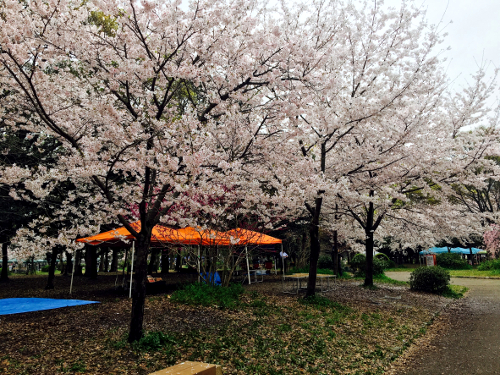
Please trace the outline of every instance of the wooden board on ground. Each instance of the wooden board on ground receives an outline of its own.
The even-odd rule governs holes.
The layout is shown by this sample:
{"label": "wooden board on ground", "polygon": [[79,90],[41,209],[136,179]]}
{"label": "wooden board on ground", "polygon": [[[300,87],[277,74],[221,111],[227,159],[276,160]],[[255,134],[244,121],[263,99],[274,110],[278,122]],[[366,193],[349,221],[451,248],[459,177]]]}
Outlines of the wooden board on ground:
{"label": "wooden board on ground", "polygon": [[151,375],[222,375],[222,371],[221,366],[199,362],[186,361],[176,365],[150,374]]}

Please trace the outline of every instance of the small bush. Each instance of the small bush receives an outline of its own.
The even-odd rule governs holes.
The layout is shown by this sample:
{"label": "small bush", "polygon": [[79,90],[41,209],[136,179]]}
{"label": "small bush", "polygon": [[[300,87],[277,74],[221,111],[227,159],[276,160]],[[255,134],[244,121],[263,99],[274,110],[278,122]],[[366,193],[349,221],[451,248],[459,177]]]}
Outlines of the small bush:
{"label": "small bush", "polygon": [[49,272],[50,266],[51,265],[46,265],[42,267],[41,270],[43,272]]}
{"label": "small bush", "polygon": [[382,262],[384,270],[387,269],[394,268],[396,267],[396,263],[389,258],[386,254],[382,253],[379,253],[374,256],[377,258]]}
{"label": "small bush", "polygon": [[233,308],[237,306],[239,302],[239,298],[244,290],[242,284],[234,284],[227,287],[215,286],[204,284],[194,283],[196,284],[189,284],[182,289],[174,292],[171,297],[172,301],[193,305],[213,306],[214,305],[224,308]]}
{"label": "small bush", "polygon": [[447,290],[450,280],[450,276],[449,272],[441,267],[437,266],[435,267],[421,267],[416,269],[411,273],[410,280],[410,288],[411,290],[428,292],[432,293],[441,294]]}
{"label": "small bush", "polygon": [[320,255],[320,256],[318,260],[318,264],[317,268],[320,269],[328,269],[333,270],[334,266],[333,261],[331,257],[327,255]]}
{"label": "small bush", "polygon": [[[356,254],[351,261],[350,264],[354,271],[355,276],[359,277],[363,277],[365,274],[366,260],[366,256],[363,254]],[[373,257],[373,276],[382,275],[384,272],[384,263],[377,257]]]}
{"label": "small bush", "polygon": [[472,268],[465,259],[462,259],[460,254],[450,253],[444,253],[436,255],[437,264],[441,267],[448,269],[461,270],[466,269],[470,269]]}
{"label": "small bush", "polygon": [[488,260],[481,263],[479,265],[477,269],[483,271],[500,270],[500,259],[495,259],[491,260]]}

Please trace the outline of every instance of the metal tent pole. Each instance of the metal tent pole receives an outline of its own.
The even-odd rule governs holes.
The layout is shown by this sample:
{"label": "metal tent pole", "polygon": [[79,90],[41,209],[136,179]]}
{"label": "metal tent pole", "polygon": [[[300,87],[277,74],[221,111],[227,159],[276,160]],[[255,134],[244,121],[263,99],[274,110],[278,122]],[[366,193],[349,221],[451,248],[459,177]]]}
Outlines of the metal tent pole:
{"label": "metal tent pole", "polygon": [[134,263],[135,244],[135,241],[133,241],[132,244],[132,250],[131,267],[130,279],[129,294],[129,298],[131,298],[132,286],[133,271]]}
{"label": "metal tent pole", "polygon": [[248,282],[249,286],[251,284],[250,275],[249,265],[248,252],[247,246],[245,246],[246,259],[247,269]]}
{"label": "metal tent pole", "polygon": [[[285,258],[282,256],[281,257],[282,263],[283,279],[285,278]],[[283,255],[283,244],[281,244],[281,253],[280,255]]]}
{"label": "metal tent pole", "polygon": [[197,248],[198,249],[197,256],[197,266],[198,278],[198,282],[201,283],[201,264],[200,260],[201,255],[200,250],[200,245],[198,245]]}
{"label": "metal tent pole", "polygon": [[72,292],[72,288],[74,276],[75,269],[76,257],[76,252],[79,250],[76,250],[74,254],[73,261],[72,273],[70,287],[70,291],[69,293],[71,296]]}

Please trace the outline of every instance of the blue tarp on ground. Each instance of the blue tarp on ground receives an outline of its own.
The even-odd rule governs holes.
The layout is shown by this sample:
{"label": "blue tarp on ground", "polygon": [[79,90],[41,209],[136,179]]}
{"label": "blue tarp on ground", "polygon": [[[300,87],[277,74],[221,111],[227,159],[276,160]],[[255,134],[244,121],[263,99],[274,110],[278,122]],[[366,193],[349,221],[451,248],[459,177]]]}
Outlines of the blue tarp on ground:
{"label": "blue tarp on ground", "polygon": [[209,273],[200,273],[200,275],[202,278],[202,282],[208,283],[212,285],[221,285],[221,280],[220,276],[218,272],[213,273],[207,272]]}
{"label": "blue tarp on ground", "polygon": [[[434,247],[427,250],[421,251],[418,253],[421,255],[431,254],[435,254],[448,253],[448,249],[447,247],[443,247],[439,248],[440,247]],[[451,253],[466,254],[470,254],[470,252],[469,248],[451,248],[450,251]],[[472,252],[473,254],[477,254],[477,253],[482,250],[477,248],[472,248]]]}
{"label": "blue tarp on ground", "polygon": [[74,306],[98,303],[97,301],[90,301],[70,299],[58,299],[36,298],[9,298],[5,299],[0,299],[0,315],[5,315],[29,312],[53,309],[64,307]]}

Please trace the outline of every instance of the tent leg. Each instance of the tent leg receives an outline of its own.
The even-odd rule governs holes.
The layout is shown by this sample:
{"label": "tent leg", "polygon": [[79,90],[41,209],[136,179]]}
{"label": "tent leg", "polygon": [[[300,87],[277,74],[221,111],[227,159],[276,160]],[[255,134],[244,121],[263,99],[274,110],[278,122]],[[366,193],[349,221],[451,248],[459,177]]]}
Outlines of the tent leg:
{"label": "tent leg", "polygon": [[135,242],[132,242],[132,249],[131,266],[130,280],[129,293],[129,298],[131,298],[132,287],[132,283],[134,262]]}
{"label": "tent leg", "polygon": [[[282,264],[283,278],[284,280],[285,278],[285,258],[283,257],[281,257]],[[283,254],[283,244],[281,244],[281,254]]]}
{"label": "tent leg", "polygon": [[245,246],[246,259],[247,269],[248,283],[250,286],[251,282],[250,275],[249,264],[248,253],[247,246]]}
{"label": "tent leg", "polygon": [[197,248],[198,249],[197,256],[197,265],[198,279],[198,283],[201,283],[201,264],[200,259],[201,255],[200,250],[200,245],[198,245]]}
{"label": "tent leg", "polygon": [[72,292],[72,288],[74,276],[75,269],[76,257],[76,251],[79,251],[77,250],[76,249],[75,254],[73,261],[72,274],[71,276],[70,289],[69,293],[71,296]]}

